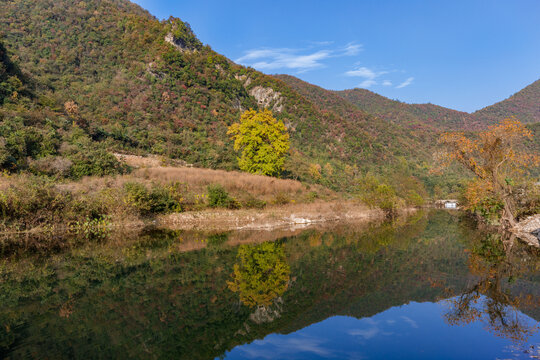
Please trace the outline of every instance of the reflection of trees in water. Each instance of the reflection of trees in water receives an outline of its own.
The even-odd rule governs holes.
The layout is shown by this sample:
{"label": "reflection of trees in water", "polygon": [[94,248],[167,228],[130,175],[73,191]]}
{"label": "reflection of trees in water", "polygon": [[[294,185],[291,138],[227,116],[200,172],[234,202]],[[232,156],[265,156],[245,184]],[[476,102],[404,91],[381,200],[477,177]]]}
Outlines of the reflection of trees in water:
{"label": "reflection of trees in water", "polygon": [[449,312],[445,314],[445,320],[451,325],[462,325],[480,321],[486,325],[486,329],[497,336],[503,337],[519,343],[524,342],[538,330],[538,326],[531,326],[524,315],[518,309],[520,305],[531,305],[532,295],[514,295],[506,285],[514,282],[517,277],[535,269],[535,263],[538,263],[538,257],[534,254],[529,254],[521,247],[513,247],[513,239],[504,240],[500,234],[489,234],[472,245],[469,251],[469,271],[480,279],[476,283],[462,294],[447,301],[450,306]]}
{"label": "reflection of trees in water", "polygon": [[286,261],[283,245],[275,242],[267,242],[256,246],[250,245],[243,245],[239,247],[237,256],[238,262],[234,265],[233,280],[227,282],[229,289],[239,294],[241,302],[248,306],[268,306],[272,304],[273,300],[283,295],[288,287],[290,275],[290,268]]}

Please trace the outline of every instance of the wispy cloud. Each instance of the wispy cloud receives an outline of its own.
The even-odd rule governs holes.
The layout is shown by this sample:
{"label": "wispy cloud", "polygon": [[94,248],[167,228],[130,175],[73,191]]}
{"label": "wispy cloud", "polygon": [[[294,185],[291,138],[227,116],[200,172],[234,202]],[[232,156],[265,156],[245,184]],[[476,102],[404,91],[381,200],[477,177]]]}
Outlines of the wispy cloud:
{"label": "wispy cloud", "polygon": [[240,349],[246,357],[272,359],[285,357],[285,355],[290,356],[291,354],[306,353],[311,353],[321,357],[327,358],[332,356],[332,352],[322,346],[325,340],[306,336],[286,337],[276,335],[272,335],[264,340],[256,340],[249,346],[242,346]]}
{"label": "wispy cloud", "polygon": [[307,49],[273,48],[247,50],[243,56],[234,61],[238,63],[251,66],[257,69],[270,71],[280,69],[296,70],[300,73],[325,66],[325,60],[332,58],[357,55],[362,49],[362,45],[354,43],[350,43],[343,47],[339,48],[314,50],[313,47],[326,47],[333,44],[330,42],[319,42]]}
{"label": "wispy cloud", "polygon": [[412,319],[406,316],[401,316],[402,319],[406,322],[412,327],[414,328],[418,328],[418,324]]}
{"label": "wispy cloud", "polygon": [[373,78],[377,77],[377,74],[372,70],[366,67],[361,67],[355,70],[347,71],[345,74],[348,76],[362,77],[369,78]]}
{"label": "wispy cloud", "polygon": [[409,85],[414,81],[414,77],[410,77],[403,82],[397,86],[395,87],[398,89],[403,88]]}
{"label": "wispy cloud", "polygon": [[326,50],[322,50],[307,54],[298,54],[296,50],[290,49],[259,49],[257,50],[250,50],[243,56],[235,61],[238,63],[246,64],[260,70],[293,69],[291,70],[306,71],[325,66],[322,61],[331,56],[331,51]]}
{"label": "wispy cloud", "polygon": [[363,46],[361,44],[357,44],[352,42],[352,43],[347,44],[345,48],[344,49],[344,55],[348,56],[352,56],[356,55],[363,50]]}
{"label": "wispy cloud", "polygon": [[354,336],[360,336],[367,340],[374,337],[379,333],[379,329],[375,327],[368,329],[353,329],[348,332],[349,335]]}
{"label": "wispy cloud", "polygon": [[353,77],[360,77],[365,79],[357,86],[364,88],[367,88],[378,83],[376,79],[380,76],[388,73],[387,71],[383,71],[377,72],[373,70],[366,67],[359,67],[358,69],[352,70],[346,72],[345,75]]}
{"label": "wispy cloud", "polygon": [[[243,55],[234,61],[245,66],[250,66],[260,71],[273,72],[277,72],[281,71],[292,74],[299,74],[330,66],[333,62],[333,59],[344,58],[358,61],[357,55],[364,51],[363,45],[355,42],[350,42],[346,44],[338,44],[332,41],[312,41],[306,43],[306,46],[302,48],[261,48],[245,51]],[[389,75],[397,70],[382,71],[378,71],[376,67],[367,67],[361,63],[352,61],[351,70],[344,72],[345,76],[359,78],[359,83],[356,87],[365,88],[369,88],[376,85],[387,87],[393,87],[400,89],[410,85],[414,80],[413,76],[401,82]],[[339,66],[343,66],[340,62]]]}

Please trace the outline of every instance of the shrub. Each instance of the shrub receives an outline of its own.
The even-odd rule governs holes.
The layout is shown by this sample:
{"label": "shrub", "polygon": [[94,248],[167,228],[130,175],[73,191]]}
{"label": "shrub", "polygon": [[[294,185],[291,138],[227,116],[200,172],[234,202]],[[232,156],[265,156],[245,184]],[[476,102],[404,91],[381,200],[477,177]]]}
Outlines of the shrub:
{"label": "shrub", "polygon": [[97,150],[91,150],[87,151],[81,150],[70,157],[72,164],[70,172],[71,177],[75,179],[79,179],[85,176],[102,176],[126,173],[129,168],[118,161],[114,155],[104,150],[99,149]]}
{"label": "shrub", "polygon": [[477,201],[475,204],[470,206],[470,210],[474,213],[479,215],[486,221],[490,224],[499,224],[504,208],[504,203],[500,200],[494,197],[486,196]]}
{"label": "shrub", "polygon": [[275,205],[285,205],[291,202],[291,200],[289,196],[286,193],[280,192],[276,194],[273,201]]}
{"label": "shrub", "polygon": [[407,191],[407,195],[406,200],[407,204],[417,207],[423,206],[425,202],[421,195],[419,195],[416,191],[412,190]]}
{"label": "shrub", "polygon": [[394,189],[390,186],[385,184],[381,184],[376,188],[375,193],[375,201],[379,208],[380,208],[388,215],[393,215],[397,209],[397,197]]}
{"label": "shrub", "polygon": [[251,208],[262,209],[265,207],[266,207],[266,202],[255,197],[251,195],[250,195],[247,200],[246,199],[243,203],[243,207],[247,208]]}
{"label": "shrub", "polygon": [[310,191],[308,194],[308,201],[311,202],[312,202],[319,198],[319,194],[315,191]]}
{"label": "shrub", "polygon": [[153,212],[158,213],[164,213],[179,212],[182,210],[181,203],[181,197],[179,191],[179,184],[175,183],[165,187],[158,185],[154,185],[150,194],[151,199],[153,207]]}
{"label": "shrub", "polygon": [[48,156],[36,160],[30,161],[29,166],[31,171],[36,174],[41,175],[54,176],[58,176],[63,178],[69,176],[71,171],[72,161],[66,158],[59,156]]}
{"label": "shrub", "polygon": [[213,208],[218,207],[223,207],[231,209],[235,209],[240,207],[237,201],[231,197],[224,188],[220,185],[210,185],[207,187],[208,195],[208,205]]}
{"label": "shrub", "polygon": [[64,213],[71,199],[70,193],[61,193],[50,181],[35,177],[21,179],[5,190],[0,192],[0,218],[4,223],[17,222],[26,227],[54,221],[64,216]]}
{"label": "shrub", "polygon": [[133,183],[132,182],[124,184],[125,196],[124,200],[127,204],[135,208],[142,215],[149,215],[153,213],[160,213],[181,212],[181,199],[179,195],[179,187],[177,183],[165,187],[158,185],[153,185],[152,189],[148,190],[146,186],[140,183]]}

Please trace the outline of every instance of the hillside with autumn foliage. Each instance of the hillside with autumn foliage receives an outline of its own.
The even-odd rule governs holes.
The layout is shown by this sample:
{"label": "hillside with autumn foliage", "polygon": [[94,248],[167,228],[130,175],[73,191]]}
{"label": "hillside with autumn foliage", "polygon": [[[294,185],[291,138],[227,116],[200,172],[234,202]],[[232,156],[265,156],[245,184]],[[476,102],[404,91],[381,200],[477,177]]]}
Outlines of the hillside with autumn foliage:
{"label": "hillside with autumn foliage", "polygon": [[[398,189],[404,183],[414,184],[403,190],[431,194],[438,188],[444,193],[456,193],[462,181],[458,175],[436,176],[431,173],[439,133],[448,130],[472,130],[486,125],[473,115],[429,104],[409,105],[360,89],[337,92],[328,91],[290,76],[271,76],[236,64],[200,42],[187,23],[175,18],[160,21],[138,6],[126,0],[88,0],[75,3],[67,0],[15,0],[0,3],[0,168],[11,173],[24,172],[56,179],[79,179],[85,176],[106,176],[130,171],[112,154],[155,155],[207,168],[238,170],[237,156],[226,130],[248,109],[270,109],[275,117],[284,123],[290,135],[291,147],[282,177],[323,185],[336,190],[357,191],[359,179],[368,175],[391,182]],[[506,101],[527,114],[534,113],[536,85]],[[505,115],[524,115],[503,104]],[[495,109],[483,112],[494,118]],[[535,121],[532,114],[525,121]]]}
{"label": "hillside with autumn foliage", "polygon": [[410,104],[390,99],[365,89],[358,88],[334,92],[362,110],[387,120],[413,129],[424,128],[447,131],[452,130],[480,130],[497,123],[506,118],[514,116],[522,122],[528,124],[540,123],[540,79],[533,83],[507,99],[472,113],[461,112],[432,104]]}
{"label": "hillside with autumn foliage", "polygon": [[349,90],[337,91],[334,93],[363,110],[380,117],[395,124],[399,124],[412,129],[422,129],[435,131],[440,130],[454,130],[473,129],[480,126],[471,119],[470,114],[454,110],[431,104],[409,104],[395,100],[390,99],[365,89],[354,88]]}
{"label": "hillside with autumn foliage", "polygon": [[[65,173],[72,177],[113,173],[122,169],[109,154],[115,152],[159,155],[181,160],[201,167],[237,169],[236,156],[226,132],[229,125],[239,118],[241,112],[250,108],[270,108],[278,119],[283,121],[291,134],[292,150],[286,169],[286,176],[302,180],[319,182],[334,188],[345,188],[359,170],[374,170],[398,162],[396,157],[405,157],[410,163],[427,162],[430,156],[425,147],[416,146],[423,142],[422,136],[361,111],[335,96],[336,106],[329,102],[323,104],[307,97],[281,80],[235,64],[200,42],[187,24],[176,18],[159,21],[138,6],[124,0],[82,1],[76,4],[69,1],[42,0],[38,1],[18,0],[0,4],[3,63],[10,72],[20,68],[21,76],[9,76],[13,84],[4,86],[3,105],[0,112],[3,159],[2,167],[11,171],[30,170],[39,173]],[[313,166],[322,168],[315,177],[309,171]],[[101,164],[95,164],[95,159],[102,159]]]}
{"label": "hillside with autumn foliage", "polygon": [[499,119],[514,116],[522,122],[530,124],[540,122],[540,79],[539,79],[513,95],[509,98],[495,104],[484,108],[472,114],[472,116],[482,123],[493,123],[498,121]]}

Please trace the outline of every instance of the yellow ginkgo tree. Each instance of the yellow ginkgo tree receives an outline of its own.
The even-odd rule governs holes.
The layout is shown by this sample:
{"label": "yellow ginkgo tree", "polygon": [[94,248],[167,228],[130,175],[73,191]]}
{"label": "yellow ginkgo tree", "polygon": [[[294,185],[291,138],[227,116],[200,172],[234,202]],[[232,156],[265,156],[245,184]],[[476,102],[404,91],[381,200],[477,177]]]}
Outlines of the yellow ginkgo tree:
{"label": "yellow ginkgo tree", "polygon": [[232,275],[232,280],[227,282],[230,290],[239,294],[240,300],[244,305],[252,307],[263,307],[272,305],[275,299],[283,295],[288,288],[290,277],[290,267],[287,262],[283,245],[276,242],[268,242],[258,245],[241,245],[238,250],[238,262],[234,266],[234,271]]}
{"label": "yellow ginkgo tree", "polygon": [[284,165],[290,146],[290,140],[288,132],[282,121],[277,121],[273,116],[270,110],[257,111],[253,110],[247,110],[241,116],[240,123],[234,123],[228,128],[228,133],[234,141],[234,149],[241,152],[241,156],[238,159],[238,163],[241,170],[251,173],[273,176],[279,175],[283,170]]}

